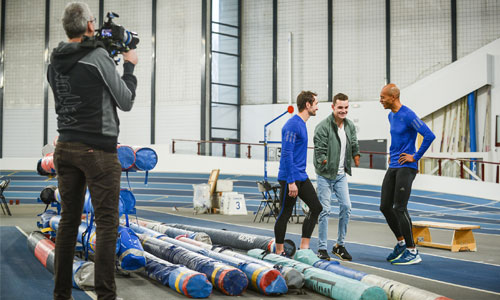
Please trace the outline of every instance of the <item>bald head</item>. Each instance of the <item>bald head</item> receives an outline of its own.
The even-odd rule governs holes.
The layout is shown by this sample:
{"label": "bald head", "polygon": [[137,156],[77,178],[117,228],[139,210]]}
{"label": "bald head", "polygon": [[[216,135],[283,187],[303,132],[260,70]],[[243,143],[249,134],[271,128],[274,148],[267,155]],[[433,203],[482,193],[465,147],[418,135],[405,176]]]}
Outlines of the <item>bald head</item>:
{"label": "bald head", "polygon": [[393,97],[399,99],[400,95],[400,90],[395,84],[391,83],[390,83],[383,87],[382,91],[384,94],[384,92],[388,95]]}
{"label": "bald head", "polygon": [[380,95],[380,101],[384,108],[385,109],[390,109],[394,112],[397,112],[401,106],[400,99],[399,100],[400,94],[400,90],[395,84],[391,83],[383,87],[381,92]]}

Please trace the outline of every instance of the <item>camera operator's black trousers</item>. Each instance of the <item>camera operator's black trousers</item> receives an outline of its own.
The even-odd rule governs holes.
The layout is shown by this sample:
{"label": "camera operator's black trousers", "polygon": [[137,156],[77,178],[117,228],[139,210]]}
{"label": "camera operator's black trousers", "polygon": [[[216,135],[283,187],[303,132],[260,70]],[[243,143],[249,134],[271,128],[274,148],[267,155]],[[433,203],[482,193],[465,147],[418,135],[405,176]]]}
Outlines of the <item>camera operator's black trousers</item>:
{"label": "camera operator's black trousers", "polygon": [[71,142],[58,142],[54,156],[54,161],[57,174],[62,207],[61,218],[56,235],[55,258],[55,278],[54,299],[71,299],[72,281],[72,268],[76,242],[83,209],[86,187],[88,185],[95,214],[96,232],[96,249],[94,258],[95,266],[95,290],[99,300],[114,300],[116,296],[115,273],[115,256],[119,215],[118,207],[120,187],[121,167],[116,154],[96,149],[81,143]]}
{"label": "camera operator's black trousers", "polygon": [[386,173],[382,185],[380,209],[384,215],[389,226],[397,238],[403,236],[407,247],[411,248],[415,247],[412,231],[412,223],[407,208],[408,202],[411,192],[412,184],[417,174],[417,170],[409,167],[403,167],[401,168],[389,168]]}
{"label": "camera operator's black trousers", "polygon": [[[298,189],[298,196],[306,203],[309,208],[309,212],[304,220],[302,228],[302,238],[310,238],[318,219],[319,215],[322,210],[322,206],[318,198],[315,190],[310,180],[306,179],[305,181],[295,181]],[[279,183],[281,187],[280,192],[280,204],[281,206],[279,214],[274,227],[275,237],[275,242],[278,244],[283,244],[286,232],[287,224],[291,216],[297,200],[297,196],[293,198],[288,195],[288,182],[279,180]]]}

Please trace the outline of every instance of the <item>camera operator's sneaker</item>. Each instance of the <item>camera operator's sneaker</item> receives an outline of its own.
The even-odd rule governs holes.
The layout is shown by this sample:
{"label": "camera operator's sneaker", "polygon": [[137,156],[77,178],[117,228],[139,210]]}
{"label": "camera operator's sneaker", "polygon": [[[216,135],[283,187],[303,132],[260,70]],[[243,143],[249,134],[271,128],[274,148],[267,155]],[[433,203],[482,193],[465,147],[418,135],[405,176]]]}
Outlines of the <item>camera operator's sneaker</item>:
{"label": "camera operator's sneaker", "polygon": [[334,254],[341,259],[350,261],[352,260],[352,256],[348,253],[344,246],[340,245],[335,245],[332,250],[333,255]]}
{"label": "camera operator's sneaker", "polygon": [[417,249],[415,254],[414,254],[410,251],[407,248],[400,257],[392,261],[391,263],[395,265],[408,265],[420,263],[422,260],[419,254]]}
{"label": "camera operator's sneaker", "polygon": [[318,258],[322,259],[323,260],[330,260],[330,256],[328,255],[327,250],[323,249],[319,249],[317,254]]}
{"label": "camera operator's sneaker", "polygon": [[403,253],[406,249],[406,245],[400,246],[399,243],[397,243],[392,253],[390,253],[386,259],[387,261],[391,262],[394,260],[398,259]]}

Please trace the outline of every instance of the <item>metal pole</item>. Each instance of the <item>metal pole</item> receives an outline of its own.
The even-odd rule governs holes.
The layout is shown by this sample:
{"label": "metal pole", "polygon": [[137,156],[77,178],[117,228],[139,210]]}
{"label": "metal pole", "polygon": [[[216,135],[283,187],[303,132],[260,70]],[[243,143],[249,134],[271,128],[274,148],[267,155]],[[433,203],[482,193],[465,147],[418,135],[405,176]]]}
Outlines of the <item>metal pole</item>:
{"label": "metal pole", "polygon": [[[45,0],[45,38],[44,57],[44,61],[43,78],[45,78],[48,70],[49,60],[49,48],[50,26],[50,0]],[[46,145],[48,142],[48,100],[49,96],[48,92],[48,81],[44,79],[43,86],[44,103],[43,106],[43,145]]]}
{"label": "metal pole", "polygon": [[497,185],[499,183],[500,171],[500,165],[497,165],[496,180]]}
{"label": "metal pole", "polygon": [[481,163],[481,176],[483,183],[485,180],[485,164],[483,163]]}
{"label": "metal pole", "polygon": [[157,0],[152,0],[152,37],[151,42],[152,49],[151,58],[151,100],[150,104],[151,108],[150,113],[150,143],[155,144],[155,135],[156,129],[155,131],[156,115],[156,60],[157,62],[156,55],[156,38],[157,16]]}

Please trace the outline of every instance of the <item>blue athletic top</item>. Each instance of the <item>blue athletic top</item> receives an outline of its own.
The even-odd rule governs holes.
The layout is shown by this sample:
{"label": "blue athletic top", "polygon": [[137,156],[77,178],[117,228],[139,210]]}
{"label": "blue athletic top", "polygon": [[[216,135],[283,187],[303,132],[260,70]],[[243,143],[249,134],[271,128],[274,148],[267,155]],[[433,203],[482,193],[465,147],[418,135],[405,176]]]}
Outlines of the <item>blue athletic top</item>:
{"label": "blue athletic top", "polygon": [[[403,105],[398,112],[394,113],[391,111],[388,116],[390,124],[391,141],[390,152],[390,161],[389,168],[395,168],[408,167],[418,169],[417,162],[423,155],[429,147],[435,138],[435,136],[423,121],[419,119],[415,113],[409,108]],[[414,155],[415,162],[400,164],[398,162],[399,156],[403,153]],[[417,153],[415,144],[418,131],[423,137],[423,141]]]}
{"label": "blue athletic top", "polygon": [[278,176],[278,180],[286,180],[288,184],[297,181],[304,181],[308,179],[306,171],[308,134],[307,133],[306,123],[297,115],[295,115],[288,120],[282,129],[282,146],[279,171]]}

